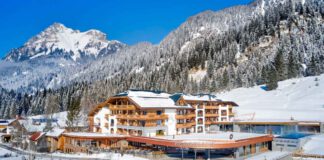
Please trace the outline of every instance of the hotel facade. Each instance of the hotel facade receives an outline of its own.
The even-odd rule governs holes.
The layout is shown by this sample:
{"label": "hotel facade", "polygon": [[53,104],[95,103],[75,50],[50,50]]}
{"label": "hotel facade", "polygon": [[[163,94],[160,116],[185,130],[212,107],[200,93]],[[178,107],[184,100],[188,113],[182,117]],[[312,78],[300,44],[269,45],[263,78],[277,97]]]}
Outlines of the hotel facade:
{"label": "hotel facade", "polygon": [[242,159],[248,155],[268,151],[271,147],[273,136],[268,134],[262,134],[231,132],[222,132],[222,126],[233,125],[234,111],[234,107],[239,107],[236,103],[229,101],[223,101],[210,94],[188,95],[180,93],[171,94],[154,91],[129,90],[108,98],[105,102],[99,104],[90,112],[88,117],[89,127],[89,132],[71,132],[62,134],[63,147],[60,149],[67,153],[80,152],[92,152],[94,148],[101,150],[113,150],[124,151],[136,149],[144,150],[166,156],[175,152],[179,155],[194,153],[194,158],[196,158],[198,153],[204,152],[207,159],[220,153],[236,159]]}
{"label": "hotel facade", "polygon": [[238,106],[236,103],[228,101],[221,101],[212,95],[206,94],[197,95],[193,96],[180,93],[172,94],[150,91],[144,91],[130,90],[111,97],[107,99],[104,103],[99,104],[89,115],[89,119],[90,131],[94,132],[116,134],[153,137],[161,135],[162,136],[177,135],[193,133],[203,133],[217,131],[219,130],[221,124],[231,122],[234,116],[233,108]]}

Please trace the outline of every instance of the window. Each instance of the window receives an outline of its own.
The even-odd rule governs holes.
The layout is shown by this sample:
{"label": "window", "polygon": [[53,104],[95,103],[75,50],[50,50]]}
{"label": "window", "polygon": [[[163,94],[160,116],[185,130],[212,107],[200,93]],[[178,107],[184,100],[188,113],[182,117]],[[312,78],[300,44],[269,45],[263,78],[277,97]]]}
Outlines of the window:
{"label": "window", "polygon": [[298,146],[294,145],[290,145],[292,144],[286,146],[290,147],[294,147],[294,148]]}
{"label": "window", "polygon": [[157,120],[157,125],[162,125],[162,120]]}
{"label": "window", "polygon": [[162,111],[157,111],[156,113],[157,115],[161,115],[162,113]]}

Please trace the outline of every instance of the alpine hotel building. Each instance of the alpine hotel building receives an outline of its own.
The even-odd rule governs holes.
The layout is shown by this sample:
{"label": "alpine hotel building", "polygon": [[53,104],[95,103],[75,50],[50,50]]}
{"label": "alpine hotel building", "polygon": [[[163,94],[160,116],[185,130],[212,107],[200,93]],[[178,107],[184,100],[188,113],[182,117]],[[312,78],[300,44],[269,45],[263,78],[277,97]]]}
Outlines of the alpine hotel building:
{"label": "alpine hotel building", "polygon": [[149,91],[141,91],[131,90],[111,97],[92,111],[89,115],[90,130],[94,132],[129,135],[153,137],[153,136],[166,135],[176,135],[192,133],[203,133],[213,131],[218,131],[221,124],[225,124],[231,121],[234,115],[233,108],[239,106],[233,102],[217,100],[214,95],[198,95],[194,96],[177,93],[172,95],[164,93]]}
{"label": "alpine hotel building", "polygon": [[213,95],[208,94],[192,95],[187,95],[180,93],[172,94],[156,91],[129,90],[110,97],[104,102],[95,107],[89,114],[88,118],[89,124],[89,132],[70,132],[61,134],[64,143],[61,149],[65,152],[89,152],[92,148],[124,150],[138,148],[160,151],[166,154],[169,149],[182,150],[182,156],[185,149],[194,151],[196,157],[196,152],[208,152],[208,157],[216,151],[230,151],[230,155],[237,159],[237,158],[260,152],[267,151],[270,147],[273,136],[266,134],[262,134],[231,132],[224,132],[221,130],[233,130],[233,128],[228,128],[225,126],[233,126],[233,121],[234,115],[233,108],[239,106],[235,103],[230,101],[223,101],[218,99]]}

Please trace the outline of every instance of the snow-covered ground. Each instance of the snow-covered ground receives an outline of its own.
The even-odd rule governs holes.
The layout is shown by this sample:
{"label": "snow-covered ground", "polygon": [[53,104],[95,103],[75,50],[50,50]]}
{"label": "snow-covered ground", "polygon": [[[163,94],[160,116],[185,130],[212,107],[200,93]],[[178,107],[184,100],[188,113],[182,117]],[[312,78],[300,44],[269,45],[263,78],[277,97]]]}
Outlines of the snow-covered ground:
{"label": "snow-covered ground", "polygon": [[3,160],[22,160],[23,157],[22,156],[15,153],[6,149],[2,148],[0,148],[0,159]]}
{"label": "snow-covered ground", "polygon": [[122,156],[121,154],[117,153],[104,153],[94,154],[90,155],[81,153],[79,154],[70,154],[58,153],[54,153],[50,155],[57,156],[65,157],[76,158],[96,158],[101,159],[118,160],[146,160],[145,158],[137,157],[136,157],[132,155],[125,154]]}
{"label": "snow-covered ground", "polygon": [[[3,160],[22,160],[31,156],[35,158],[35,160],[55,160],[74,159],[94,159],[113,160],[148,160],[140,157],[136,157],[132,155],[126,154],[122,155],[118,153],[105,153],[91,154],[87,154],[83,153],[75,154],[55,153],[47,153],[47,154],[32,152],[28,152],[28,155],[26,154],[22,155],[22,153],[18,154],[14,152],[0,147],[0,159]],[[17,149],[26,153],[27,153],[27,152],[20,149]]]}
{"label": "snow-covered ground", "polygon": [[227,100],[236,102],[239,106],[235,110],[238,119],[244,117],[246,115],[254,115],[254,119],[262,120],[263,119],[271,120],[272,119],[288,120],[292,119],[302,121],[324,121],[324,74],[314,77],[309,77],[297,78],[279,82],[279,86],[278,89],[271,91],[266,91],[260,88],[262,86],[257,86],[249,88],[240,88],[232,90],[228,92],[218,94],[218,98],[223,100]]}
{"label": "snow-covered ground", "polygon": [[315,155],[319,155],[324,156],[324,135],[322,134],[323,135],[318,135],[312,136],[308,142],[307,141],[303,147],[303,153],[306,154]]}
{"label": "snow-covered ground", "polygon": [[276,160],[280,159],[289,155],[289,152],[272,151],[271,151],[267,152],[265,152],[254,156],[247,159],[245,160]]}
{"label": "snow-covered ground", "polygon": [[[45,122],[38,124],[33,124],[33,119],[36,119],[52,118],[57,120],[57,122],[53,122],[52,125],[53,127],[58,128],[63,128],[67,126],[66,121],[67,123],[67,111],[62,112],[55,113],[51,116],[49,115],[38,115],[26,117],[23,119],[18,121],[22,124],[23,124],[26,129],[30,132],[32,132],[43,131],[46,125],[46,123]],[[82,117],[80,116],[77,120],[77,124],[78,126],[82,126],[86,125],[87,121]]]}

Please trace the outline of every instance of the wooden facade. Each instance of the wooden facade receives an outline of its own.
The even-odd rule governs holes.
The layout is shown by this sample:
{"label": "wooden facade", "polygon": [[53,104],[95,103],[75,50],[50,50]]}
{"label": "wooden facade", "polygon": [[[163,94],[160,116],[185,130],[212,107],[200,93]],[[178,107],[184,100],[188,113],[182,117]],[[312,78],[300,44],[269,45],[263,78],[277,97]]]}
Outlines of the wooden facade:
{"label": "wooden facade", "polygon": [[125,138],[123,137],[108,137],[110,136],[105,137],[99,136],[101,137],[93,136],[75,136],[71,135],[63,134],[61,138],[62,144],[63,144],[61,150],[65,152],[66,153],[76,153],[80,152],[87,153],[101,149],[125,149],[129,146],[127,140],[125,145]]}

